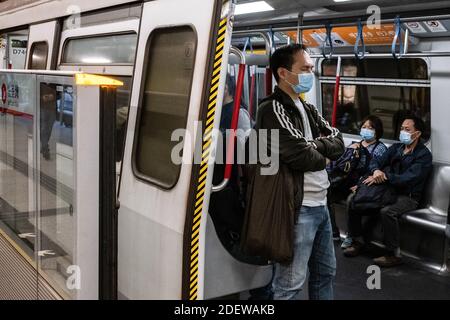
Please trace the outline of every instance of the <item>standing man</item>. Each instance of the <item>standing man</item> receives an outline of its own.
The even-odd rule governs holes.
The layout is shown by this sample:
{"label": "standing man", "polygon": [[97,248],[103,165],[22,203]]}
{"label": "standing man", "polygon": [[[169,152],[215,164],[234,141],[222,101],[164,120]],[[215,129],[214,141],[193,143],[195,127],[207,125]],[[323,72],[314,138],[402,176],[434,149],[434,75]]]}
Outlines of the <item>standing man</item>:
{"label": "standing man", "polygon": [[53,129],[54,124],[56,121],[57,106],[57,102],[56,95],[57,93],[55,85],[45,83],[41,83],[40,92],[40,125],[41,153],[45,160],[50,160],[50,147],[49,145]]}
{"label": "standing man", "polygon": [[330,160],[337,160],[345,150],[342,137],[338,130],[331,127],[314,106],[308,104],[299,98],[300,94],[310,91],[314,83],[313,62],[303,45],[292,44],[275,50],[271,58],[271,69],[278,85],[272,95],[263,100],[259,108],[256,129],[279,130],[279,148],[280,166],[287,166],[294,181],[296,217],[295,221],[293,261],[289,264],[276,264],[274,278],[272,282],[273,299],[278,300],[294,299],[306,280],[308,267],[310,272],[309,283],[309,299],[333,299],[333,283],[336,267],[336,263],[332,237],[332,231],[327,204],[327,190],[330,185],[325,167]]}

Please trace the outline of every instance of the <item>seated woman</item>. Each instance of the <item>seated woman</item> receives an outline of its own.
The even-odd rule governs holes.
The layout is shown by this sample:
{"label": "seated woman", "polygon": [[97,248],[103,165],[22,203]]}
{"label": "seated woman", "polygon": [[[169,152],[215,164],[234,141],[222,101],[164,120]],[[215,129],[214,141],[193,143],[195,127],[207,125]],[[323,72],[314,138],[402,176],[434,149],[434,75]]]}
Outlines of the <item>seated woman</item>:
{"label": "seated woman", "polygon": [[[333,230],[333,236],[336,240],[340,240],[340,233],[335,221],[335,210],[334,205],[335,203],[346,199],[356,191],[356,186],[360,178],[366,175],[368,171],[369,164],[373,157],[381,157],[388,148],[379,140],[383,137],[383,122],[376,116],[370,115],[363,120],[360,130],[362,141],[353,144],[347,148],[343,156],[328,168],[331,184],[328,194],[328,208],[330,213]],[[347,237],[342,244],[342,248],[346,248],[350,246],[352,242],[351,237]]]}

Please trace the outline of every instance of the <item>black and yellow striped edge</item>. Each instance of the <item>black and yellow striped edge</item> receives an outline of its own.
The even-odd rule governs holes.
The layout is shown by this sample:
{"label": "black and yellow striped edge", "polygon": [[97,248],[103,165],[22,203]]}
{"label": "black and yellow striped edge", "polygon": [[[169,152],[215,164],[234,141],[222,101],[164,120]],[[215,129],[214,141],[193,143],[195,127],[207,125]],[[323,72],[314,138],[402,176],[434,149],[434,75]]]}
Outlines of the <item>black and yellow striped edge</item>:
{"label": "black and yellow striped edge", "polygon": [[199,278],[199,253],[200,235],[201,219],[204,203],[205,191],[212,140],[212,133],[216,112],[216,107],[218,99],[218,95],[225,44],[228,17],[220,20],[217,36],[216,46],[214,52],[212,74],[211,81],[209,85],[209,93],[208,106],[202,145],[202,159],[199,170],[198,179],[196,183],[194,207],[194,211],[192,223],[190,242],[189,261],[189,300],[197,300],[198,296]]}

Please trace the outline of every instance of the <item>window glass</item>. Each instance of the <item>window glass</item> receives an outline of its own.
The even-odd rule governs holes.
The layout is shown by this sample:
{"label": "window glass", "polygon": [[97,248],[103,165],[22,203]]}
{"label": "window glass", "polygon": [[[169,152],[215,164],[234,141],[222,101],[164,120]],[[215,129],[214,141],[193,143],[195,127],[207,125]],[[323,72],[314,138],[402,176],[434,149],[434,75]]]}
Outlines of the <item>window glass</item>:
{"label": "window glass", "polygon": [[[373,78],[404,79],[408,79],[425,80],[429,79],[427,63],[421,59],[411,59],[409,58],[397,60],[394,59],[370,58],[358,61],[354,59],[342,59],[343,72],[342,76],[347,77]],[[322,64],[322,75],[335,77],[336,73],[337,59],[331,60],[324,60]]]}
{"label": "window glass", "polygon": [[143,84],[143,90],[137,129],[138,129],[135,154],[135,168],[141,177],[166,188],[172,188],[176,183],[182,166],[174,163],[171,158],[172,149],[180,142],[171,142],[172,131],[185,127],[187,118],[195,59],[196,35],[190,27],[175,27],[155,30],[150,37],[147,55],[146,71]]}
{"label": "window glass", "polygon": [[137,40],[137,34],[121,34],[119,35],[98,36],[94,37],[71,39],[66,42],[63,54],[62,63],[76,64],[90,64],[95,65],[118,64],[132,64],[134,63]]}
{"label": "window glass", "polygon": [[[430,107],[430,87],[413,87],[365,85],[341,85],[340,90],[337,108],[337,127],[341,132],[351,134],[358,134],[362,120],[369,115],[376,115],[383,121],[384,131],[384,139],[398,140],[401,123],[405,115],[411,113],[423,119],[429,131],[431,118]],[[322,84],[322,96],[323,112],[330,124],[333,110],[334,84]],[[424,139],[428,137],[430,132],[425,132]]]}
{"label": "window glass", "polygon": [[45,42],[38,42],[33,44],[31,48],[31,58],[30,62],[29,69],[36,70],[45,70],[47,66],[48,52],[48,44]]}
{"label": "window glass", "polygon": [[[429,138],[430,131],[431,109],[430,87],[427,63],[421,59],[403,59],[399,60],[389,59],[367,59],[360,61],[353,59],[342,59],[342,81],[339,91],[337,110],[337,127],[341,132],[351,134],[358,134],[361,123],[367,115],[376,115],[383,121],[384,129],[384,139],[397,140],[404,115],[411,114],[423,119],[427,126],[427,130],[424,134],[425,139]],[[335,84],[323,79],[321,81],[323,115],[331,122],[333,110],[333,101]],[[322,64],[322,75],[336,77],[336,60],[325,60]],[[377,78],[396,79],[398,84],[394,86],[377,80]],[[375,80],[366,83],[360,80],[352,81],[348,78],[370,78]]]}

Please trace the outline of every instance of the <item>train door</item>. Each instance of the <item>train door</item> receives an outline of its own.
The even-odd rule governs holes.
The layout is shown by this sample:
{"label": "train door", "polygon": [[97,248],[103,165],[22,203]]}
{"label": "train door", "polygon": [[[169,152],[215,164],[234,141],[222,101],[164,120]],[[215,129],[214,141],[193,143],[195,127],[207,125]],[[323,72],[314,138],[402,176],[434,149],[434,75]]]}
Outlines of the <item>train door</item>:
{"label": "train door", "polygon": [[58,21],[51,21],[45,23],[33,25],[30,26],[27,55],[26,64],[27,62],[27,69],[42,70],[48,70],[55,69],[56,64],[57,44],[57,40],[60,30]]}
{"label": "train door", "polygon": [[[260,268],[237,261],[222,245],[208,213],[209,202],[212,186],[216,142],[213,138],[213,129],[218,129],[227,74],[228,51],[231,43],[231,18],[233,7],[231,1],[216,1],[207,3],[197,0],[188,2],[173,1],[155,1],[144,4],[137,54],[125,151],[119,196],[118,284],[119,298],[132,299],[207,299],[238,292],[265,285],[270,279],[270,267],[258,272]],[[184,14],[193,7],[201,8],[195,17],[189,17]],[[187,129],[183,133],[176,129]]]}
{"label": "train door", "polygon": [[[184,236],[191,186],[192,164],[172,161],[172,150],[179,142],[170,138],[177,129],[185,129],[192,133],[200,116],[200,107],[207,102],[203,99],[208,88],[206,66],[214,63],[213,41],[218,41],[222,44],[214,77],[223,80],[222,59],[226,59],[224,37],[218,39],[219,26],[226,31],[229,22],[227,12],[222,12],[223,1],[185,1],[171,0],[146,2],[143,7],[129,117],[119,197],[120,203],[119,216],[118,281],[119,298],[138,299],[178,299],[186,296],[181,293],[188,289],[182,285],[186,278],[185,240]],[[196,16],[186,15],[193,8],[197,9]],[[187,154],[189,145],[185,143],[182,151]],[[224,1],[226,9],[231,5],[231,1]]]}

